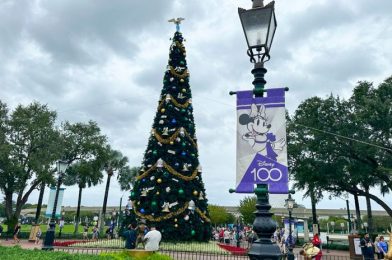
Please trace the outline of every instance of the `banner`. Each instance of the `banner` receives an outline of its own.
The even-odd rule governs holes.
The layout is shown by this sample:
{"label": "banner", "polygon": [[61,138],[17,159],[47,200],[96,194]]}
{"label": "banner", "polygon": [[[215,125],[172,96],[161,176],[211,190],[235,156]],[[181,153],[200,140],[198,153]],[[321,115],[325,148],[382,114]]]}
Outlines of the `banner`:
{"label": "banner", "polygon": [[265,97],[259,98],[254,98],[252,90],[246,91],[237,91],[237,142],[236,193],[253,193],[255,184],[267,184],[269,188],[269,192],[274,194],[284,194],[288,193],[288,177],[287,156],[286,133],[285,106],[285,89],[283,88],[265,90]]}
{"label": "banner", "polygon": [[[45,214],[46,217],[51,217],[53,210],[56,192],[56,188],[52,187],[50,189],[49,198]],[[65,188],[60,188],[57,202],[56,213],[56,218],[60,218],[61,216],[61,209],[64,192]]]}

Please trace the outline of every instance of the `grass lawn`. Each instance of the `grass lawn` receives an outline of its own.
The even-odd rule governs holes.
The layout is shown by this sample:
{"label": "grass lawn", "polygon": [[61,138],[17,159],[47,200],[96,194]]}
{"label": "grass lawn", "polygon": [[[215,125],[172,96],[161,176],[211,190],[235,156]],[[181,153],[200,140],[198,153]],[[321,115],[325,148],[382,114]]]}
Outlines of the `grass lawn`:
{"label": "grass lawn", "polygon": [[[177,243],[167,242],[162,242],[160,245],[160,249],[165,250],[173,251],[192,252],[205,252],[225,254],[229,254],[230,253],[221,248],[214,242],[211,241],[207,243],[197,242],[181,242]],[[70,247],[74,247],[97,248],[124,248],[125,244],[124,240],[118,239],[113,239],[109,240],[101,240],[93,242],[77,243],[70,245]],[[140,243],[138,248],[142,249],[143,248]]]}
{"label": "grass lawn", "polygon": [[4,247],[0,246],[0,255],[2,260],[18,260],[22,259],[35,260],[73,260],[117,260],[121,259],[128,260],[173,260],[168,256],[157,253],[150,256],[139,258],[135,258],[128,255],[128,252],[122,252],[104,253],[100,255],[74,254],[69,254],[64,252],[60,252],[46,251],[35,249],[34,250],[22,249],[18,246],[10,247]]}

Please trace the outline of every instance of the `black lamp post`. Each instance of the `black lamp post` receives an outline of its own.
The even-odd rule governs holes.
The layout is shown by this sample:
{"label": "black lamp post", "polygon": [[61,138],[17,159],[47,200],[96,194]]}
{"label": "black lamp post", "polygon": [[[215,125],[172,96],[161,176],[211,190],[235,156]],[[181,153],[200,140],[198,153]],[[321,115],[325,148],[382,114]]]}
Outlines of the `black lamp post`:
{"label": "black lamp post", "polygon": [[57,171],[59,175],[57,184],[55,198],[52,213],[49,225],[49,228],[46,233],[43,248],[41,249],[46,250],[53,250],[53,244],[55,236],[56,216],[56,212],[59,193],[62,182],[63,175],[68,167],[68,163],[65,161],[60,160],[56,162],[57,167]]}
{"label": "black lamp post", "polygon": [[[252,9],[246,10],[238,7],[239,15],[244,32],[248,47],[247,53],[251,62],[256,64],[251,72],[255,78],[252,83],[254,86],[253,92],[256,97],[263,97],[264,91],[264,87],[266,83],[264,76],[267,71],[264,67],[264,63],[270,59],[270,50],[277,24],[276,22],[274,8],[274,0],[264,7],[263,0],[253,0],[253,4]],[[250,259],[279,259],[281,256],[279,246],[271,241],[271,237],[276,229],[277,225],[272,218],[273,213],[270,213],[271,206],[269,202],[268,184],[257,184],[257,187],[254,191],[257,197],[256,209],[255,213],[256,217],[253,224],[253,229],[257,235],[258,239],[253,243],[248,253]]]}
{"label": "black lamp post", "polygon": [[295,193],[293,190],[289,191],[288,199],[286,199],[286,207],[289,213],[289,226],[288,245],[288,255],[287,259],[290,260],[294,260],[293,247],[293,240],[291,222],[292,224],[292,212],[294,208],[295,202],[295,201],[291,196],[292,193]]}

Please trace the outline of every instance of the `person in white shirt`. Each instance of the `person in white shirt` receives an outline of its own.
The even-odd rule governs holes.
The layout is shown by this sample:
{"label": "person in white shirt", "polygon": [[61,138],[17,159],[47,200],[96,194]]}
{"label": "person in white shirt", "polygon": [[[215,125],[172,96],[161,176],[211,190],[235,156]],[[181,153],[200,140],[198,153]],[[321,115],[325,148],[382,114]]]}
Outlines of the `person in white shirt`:
{"label": "person in white shirt", "polygon": [[145,246],[145,250],[150,251],[155,251],[159,250],[159,245],[162,237],[161,233],[157,230],[156,230],[155,226],[151,226],[151,228],[149,232],[144,236],[144,241],[146,242]]}
{"label": "person in white shirt", "polygon": [[230,244],[230,231],[226,228],[224,232],[224,240],[225,244]]}

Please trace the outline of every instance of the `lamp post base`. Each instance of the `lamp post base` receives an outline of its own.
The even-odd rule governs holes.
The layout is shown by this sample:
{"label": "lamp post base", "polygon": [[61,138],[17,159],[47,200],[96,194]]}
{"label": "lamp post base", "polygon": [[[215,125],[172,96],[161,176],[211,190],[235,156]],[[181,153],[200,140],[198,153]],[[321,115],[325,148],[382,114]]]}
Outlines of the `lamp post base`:
{"label": "lamp post base", "polygon": [[42,250],[53,250],[53,244],[55,237],[55,230],[56,222],[52,221],[51,221],[49,225],[49,228],[46,233],[43,245]]}
{"label": "lamp post base", "polygon": [[255,213],[256,217],[253,224],[253,229],[256,234],[258,238],[252,245],[248,253],[249,258],[252,260],[257,260],[266,259],[277,260],[281,258],[281,252],[279,246],[271,241],[271,238],[276,229],[276,224],[272,218],[273,213],[270,213],[269,211],[271,207],[269,203],[268,190],[268,186],[265,184],[258,184],[255,190],[257,197],[256,209],[257,209]]}
{"label": "lamp post base", "polygon": [[258,240],[256,240],[252,245],[248,253],[249,259],[251,260],[272,259],[280,259],[281,257],[281,253],[280,249],[278,245],[273,243],[269,244],[264,243]]}

